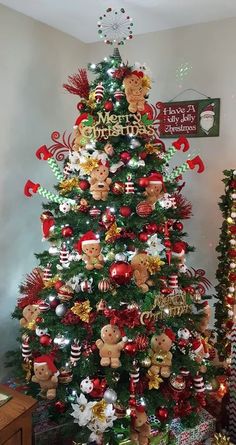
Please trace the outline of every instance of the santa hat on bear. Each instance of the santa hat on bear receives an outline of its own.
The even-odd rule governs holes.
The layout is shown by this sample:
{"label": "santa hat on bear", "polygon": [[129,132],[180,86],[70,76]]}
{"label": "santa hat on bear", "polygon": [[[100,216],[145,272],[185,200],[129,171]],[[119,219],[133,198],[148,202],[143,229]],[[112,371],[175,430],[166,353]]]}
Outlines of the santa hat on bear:
{"label": "santa hat on bear", "polygon": [[58,375],[59,373],[55,365],[54,366],[53,358],[49,355],[43,355],[34,359],[34,366],[36,367],[40,365],[47,365],[49,369],[53,374],[57,374]]}
{"label": "santa hat on bear", "polygon": [[99,244],[100,242],[100,241],[97,235],[92,231],[88,231],[79,239],[75,246],[76,250],[78,250],[79,254],[82,254],[83,250],[83,246],[90,244]]}
{"label": "santa hat on bear", "polygon": [[155,184],[153,185],[157,184],[155,185],[159,184],[163,184],[162,185],[163,190],[165,190],[164,182],[163,181],[163,177],[161,173],[156,172],[152,172],[149,176],[148,178],[149,184]]}
{"label": "santa hat on bear", "polygon": [[82,113],[76,120],[75,124],[73,128],[76,129],[78,128],[80,124],[84,121],[87,121],[88,119],[88,113]]}
{"label": "santa hat on bear", "polygon": [[211,116],[215,115],[214,108],[215,104],[213,103],[209,104],[202,110],[202,111],[200,115],[201,117],[204,116],[209,115],[213,115]]}
{"label": "santa hat on bear", "polygon": [[166,336],[167,335],[170,339],[170,340],[174,341],[176,336],[175,337],[175,333],[171,330],[173,329],[167,328],[166,328],[164,332]]}
{"label": "santa hat on bear", "polygon": [[178,241],[172,245],[172,252],[175,257],[181,257],[185,254],[187,245],[186,243],[182,241]]}
{"label": "santa hat on bear", "polygon": [[144,77],[144,73],[141,71],[136,70],[132,71],[130,75],[134,75],[138,77],[139,78],[143,78]]}

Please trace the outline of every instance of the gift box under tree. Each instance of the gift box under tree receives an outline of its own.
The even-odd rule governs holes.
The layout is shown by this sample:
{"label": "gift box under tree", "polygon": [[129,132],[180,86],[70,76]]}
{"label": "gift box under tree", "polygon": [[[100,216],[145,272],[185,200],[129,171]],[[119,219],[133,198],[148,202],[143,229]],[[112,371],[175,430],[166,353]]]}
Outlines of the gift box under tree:
{"label": "gift box under tree", "polygon": [[195,445],[213,436],[215,432],[215,418],[205,410],[203,408],[199,413],[199,422],[195,427],[191,428],[186,428],[181,422],[179,418],[172,421],[170,427],[171,434],[172,438],[171,443],[175,445]]}

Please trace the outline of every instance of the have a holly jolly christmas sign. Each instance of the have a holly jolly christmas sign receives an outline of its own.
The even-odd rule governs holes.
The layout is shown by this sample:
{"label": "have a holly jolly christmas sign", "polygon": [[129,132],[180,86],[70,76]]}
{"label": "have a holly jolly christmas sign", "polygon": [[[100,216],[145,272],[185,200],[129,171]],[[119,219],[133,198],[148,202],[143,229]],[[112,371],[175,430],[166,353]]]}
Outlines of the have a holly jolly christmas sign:
{"label": "have a holly jolly christmas sign", "polygon": [[200,100],[159,103],[160,111],[159,117],[160,121],[160,136],[163,137],[174,138],[177,136],[184,135],[190,137],[204,137],[219,136],[220,112],[220,99],[212,99],[211,98],[204,100]]}

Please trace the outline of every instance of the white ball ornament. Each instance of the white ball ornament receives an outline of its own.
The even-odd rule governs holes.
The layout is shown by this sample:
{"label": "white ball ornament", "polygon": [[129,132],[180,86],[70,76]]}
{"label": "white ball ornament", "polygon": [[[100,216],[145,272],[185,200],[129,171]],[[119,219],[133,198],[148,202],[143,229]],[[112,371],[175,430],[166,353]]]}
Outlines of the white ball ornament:
{"label": "white ball ornament", "polygon": [[234,293],[235,289],[233,286],[230,286],[228,289],[230,293]]}
{"label": "white ball ornament", "polygon": [[181,338],[187,340],[189,339],[191,335],[189,330],[186,328],[180,328],[178,331],[178,338]]}
{"label": "white ball ornament", "polygon": [[236,263],[231,262],[230,264],[230,268],[233,269],[236,267]]}
{"label": "white ball ornament", "polygon": [[236,170],[234,170],[233,173],[233,175],[236,175]]}
{"label": "white ball ornament", "polygon": [[46,335],[48,333],[48,329],[46,328],[41,328],[37,326],[35,332],[37,336],[41,337],[42,335]]}
{"label": "white ball ornament", "polygon": [[231,216],[233,219],[236,218],[236,212],[231,212]]}
{"label": "white ball ornament", "polygon": [[235,200],[236,200],[236,193],[232,193],[231,196],[232,199]]}
{"label": "white ball ornament", "polygon": [[113,389],[109,388],[104,392],[104,393],[103,397],[106,402],[109,403],[114,404],[116,402],[117,398],[117,394]]}
{"label": "white ball ornament", "polygon": [[69,202],[64,202],[59,205],[59,209],[61,212],[65,214],[66,213],[70,211],[71,207],[71,206]]}
{"label": "white ball ornament", "polygon": [[55,312],[58,317],[63,317],[65,314],[67,309],[65,305],[64,304],[60,304],[56,307]]}
{"label": "white ball ornament", "polygon": [[231,239],[230,242],[231,245],[236,245],[236,240],[235,239]]}
{"label": "white ball ornament", "polygon": [[80,384],[80,388],[82,392],[88,394],[92,392],[93,388],[93,384],[89,377],[88,377],[83,380],[82,380]]}

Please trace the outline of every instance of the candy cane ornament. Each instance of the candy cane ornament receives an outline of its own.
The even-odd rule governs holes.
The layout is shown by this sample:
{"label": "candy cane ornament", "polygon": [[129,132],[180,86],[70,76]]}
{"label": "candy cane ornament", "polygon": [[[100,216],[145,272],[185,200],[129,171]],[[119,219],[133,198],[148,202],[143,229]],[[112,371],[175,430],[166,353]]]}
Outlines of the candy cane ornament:
{"label": "candy cane ornament", "polygon": [[37,193],[46,198],[50,201],[59,203],[60,204],[67,202],[71,204],[75,204],[75,200],[64,198],[49,191],[38,183],[35,183],[30,180],[28,180],[25,184],[24,188],[24,192],[25,196],[29,197],[33,196],[31,195]]}
{"label": "candy cane ornament", "polygon": [[44,146],[39,147],[36,152],[36,156],[39,160],[43,160],[47,161],[55,176],[59,181],[62,181],[64,178],[64,176],[59,167],[56,161],[53,157],[53,156],[47,148],[46,145],[42,145]]}
{"label": "candy cane ornament", "polygon": [[190,146],[188,141],[185,137],[181,136],[176,141],[172,143],[172,146],[168,149],[166,153],[163,157],[163,159],[165,162],[169,162],[169,161],[173,156],[176,152],[177,150],[179,151],[186,152],[189,150]]}
{"label": "candy cane ornament", "polygon": [[197,173],[202,173],[205,169],[204,163],[203,162],[199,155],[196,155],[192,160],[188,160],[186,161],[180,166],[174,169],[171,174],[165,177],[165,181],[171,181],[173,180],[184,173],[186,171],[189,169],[194,170],[192,169],[196,169],[197,171]]}

